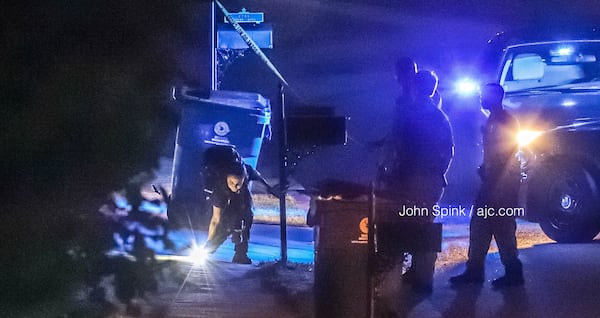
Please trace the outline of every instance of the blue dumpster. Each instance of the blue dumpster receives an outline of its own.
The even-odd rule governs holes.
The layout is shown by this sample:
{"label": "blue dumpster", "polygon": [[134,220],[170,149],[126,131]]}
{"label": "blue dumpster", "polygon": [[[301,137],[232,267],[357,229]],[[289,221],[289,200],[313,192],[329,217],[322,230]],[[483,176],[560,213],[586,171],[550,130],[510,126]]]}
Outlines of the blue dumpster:
{"label": "blue dumpster", "polygon": [[270,135],[270,122],[271,116],[270,101],[259,94],[255,93],[219,90],[207,92],[197,91],[183,88],[176,91],[175,96],[180,111],[181,117],[177,133],[173,165],[172,186],[172,199],[169,211],[169,217],[173,224],[177,224],[189,226],[188,216],[192,221],[194,226],[205,226],[210,216],[204,192],[202,171],[204,150],[215,145],[226,145],[235,147],[246,163],[256,168],[263,139]]}

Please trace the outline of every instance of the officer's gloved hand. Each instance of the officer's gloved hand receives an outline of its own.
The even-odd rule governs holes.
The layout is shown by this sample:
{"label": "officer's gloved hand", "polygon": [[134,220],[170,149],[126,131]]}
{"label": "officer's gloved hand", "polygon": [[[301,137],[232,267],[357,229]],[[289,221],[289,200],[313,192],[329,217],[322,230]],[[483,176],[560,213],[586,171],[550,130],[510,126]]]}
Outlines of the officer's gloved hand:
{"label": "officer's gloved hand", "polygon": [[203,249],[206,253],[211,254],[215,253],[218,247],[213,241],[209,240],[205,243]]}

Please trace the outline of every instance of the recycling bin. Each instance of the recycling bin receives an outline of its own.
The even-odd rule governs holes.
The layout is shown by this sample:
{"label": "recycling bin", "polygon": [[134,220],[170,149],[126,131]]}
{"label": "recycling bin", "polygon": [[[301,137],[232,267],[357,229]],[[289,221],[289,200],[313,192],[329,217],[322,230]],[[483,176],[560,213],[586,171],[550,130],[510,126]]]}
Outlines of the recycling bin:
{"label": "recycling bin", "polygon": [[218,90],[208,92],[196,91],[184,87],[175,91],[174,97],[180,110],[180,120],[177,132],[173,164],[172,181],[172,199],[169,211],[169,217],[175,225],[180,224],[189,226],[189,217],[194,225],[207,225],[210,217],[209,208],[204,191],[203,177],[202,172],[204,151],[215,145],[225,145],[234,147],[243,158],[244,162],[255,168],[257,164],[263,139],[270,136],[270,122],[271,116],[270,101],[257,93]]}

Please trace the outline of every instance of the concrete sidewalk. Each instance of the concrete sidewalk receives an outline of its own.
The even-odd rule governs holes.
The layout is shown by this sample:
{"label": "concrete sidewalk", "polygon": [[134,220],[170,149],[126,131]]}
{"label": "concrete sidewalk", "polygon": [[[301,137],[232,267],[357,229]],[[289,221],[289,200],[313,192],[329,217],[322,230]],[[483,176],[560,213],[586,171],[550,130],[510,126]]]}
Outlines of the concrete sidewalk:
{"label": "concrete sidewalk", "polygon": [[233,318],[246,317],[250,318],[279,317],[298,317],[279,303],[277,296],[262,286],[261,268],[256,265],[241,265],[218,261],[209,261],[201,265],[185,264],[179,264],[181,271],[187,275],[181,284],[172,283],[161,286],[156,301],[162,304],[163,308],[156,316],[177,318],[190,317]]}
{"label": "concrete sidewalk", "polygon": [[[254,224],[251,230],[248,255],[252,259],[254,264],[279,260],[281,259],[281,248],[280,229],[279,225]],[[314,250],[313,233],[313,229],[308,227],[299,227],[287,226],[287,247],[288,261],[296,263],[313,263]],[[169,235],[179,249],[194,242],[198,246],[203,246],[206,241],[207,231],[174,230]],[[212,261],[230,262],[234,252],[234,245],[229,238],[223,244],[210,258]],[[186,250],[181,253],[186,255]]]}
{"label": "concrete sidewalk", "polygon": [[[224,318],[257,317],[301,317],[299,313],[293,311],[293,306],[286,305],[279,286],[268,286],[268,282],[279,279],[274,277],[276,262],[280,260],[281,252],[279,236],[280,227],[276,225],[255,224],[252,228],[249,250],[249,256],[254,262],[250,265],[232,264],[231,259],[234,253],[232,241],[228,240],[212,255],[203,262],[194,263],[186,255],[189,251],[181,251],[181,255],[157,255],[157,259],[164,261],[172,260],[160,270],[162,274],[159,280],[159,289],[157,293],[141,301],[142,317],[220,317]],[[294,263],[313,263],[313,253],[312,228],[302,227],[289,227],[287,232],[288,236],[288,261]],[[188,245],[192,242],[196,242],[198,246],[202,246],[206,239],[206,231],[177,230],[169,234],[178,247]]]}

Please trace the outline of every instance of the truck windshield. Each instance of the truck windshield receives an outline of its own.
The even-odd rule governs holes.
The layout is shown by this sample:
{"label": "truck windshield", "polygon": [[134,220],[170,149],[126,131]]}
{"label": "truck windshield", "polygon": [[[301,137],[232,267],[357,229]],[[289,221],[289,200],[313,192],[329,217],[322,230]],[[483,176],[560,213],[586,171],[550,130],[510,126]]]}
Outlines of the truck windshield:
{"label": "truck windshield", "polygon": [[507,93],[541,90],[549,90],[557,88],[566,89],[573,87],[580,88],[584,87],[597,88],[600,84],[600,40],[590,40],[586,41],[577,41],[545,42],[512,46],[507,48],[500,78],[500,83]]}

